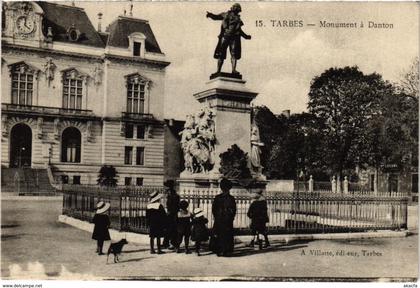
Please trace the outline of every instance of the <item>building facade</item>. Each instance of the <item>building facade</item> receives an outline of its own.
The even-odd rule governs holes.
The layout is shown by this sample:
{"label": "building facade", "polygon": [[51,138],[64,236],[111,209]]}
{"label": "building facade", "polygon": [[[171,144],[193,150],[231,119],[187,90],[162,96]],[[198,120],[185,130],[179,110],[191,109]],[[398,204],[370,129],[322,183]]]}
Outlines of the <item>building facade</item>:
{"label": "building facade", "polygon": [[388,164],[382,170],[371,168],[363,171],[361,179],[369,185],[369,190],[373,192],[381,192],[381,194],[387,194],[391,195],[394,193],[401,193],[409,196],[412,201],[418,202],[418,174],[417,157],[410,166],[403,169],[394,164]]}
{"label": "building facade", "polygon": [[156,40],[148,21],[125,16],[120,16],[111,23],[104,32],[94,28],[84,10],[77,7],[45,2],[4,2],[3,7],[1,73],[2,77],[2,169],[28,167],[35,169],[50,167],[57,182],[73,184],[95,184],[100,167],[105,164],[115,166],[119,176],[118,185],[162,185],[164,175],[164,120],[163,115],[165,68],[169,65]]}

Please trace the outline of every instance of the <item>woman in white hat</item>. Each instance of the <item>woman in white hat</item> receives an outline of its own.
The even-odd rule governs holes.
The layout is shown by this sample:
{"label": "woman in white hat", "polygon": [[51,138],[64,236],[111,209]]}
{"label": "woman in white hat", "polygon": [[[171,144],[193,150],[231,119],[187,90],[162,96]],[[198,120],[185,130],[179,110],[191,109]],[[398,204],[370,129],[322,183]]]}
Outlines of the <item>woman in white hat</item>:
{"label": "woman in white hat", "polygon": [[263,234],[265,242],[264,248],[270,246],[268,238],[268,233],[266,225],[269,221],[267,205],[267,202],[264,196],[262,195],[263,191],[261,190],[254,195],[253,200],[249,208],[247,215],[251,219],[251,223],[250,227],[252,232],[253,238],[249,246],[254,247],[255,237],[256,236],[260,251],[262,248],[262,242],[259,237],[259,234]]}
{"label": "woman in white hat", "polygon": [[161,237],[165,236],[166,213],[163,206],[160,202],[161,197],[162,199],[162,194],[159,193],[159,191],[153,191],[150,196],[150,201],[147,206],[146,213],[146,217],[149,227],[150,246],[150,250],[151,254],[155,254],[156,252],[154,248],[154,240],[156,237],[157,244],[158,254],[161,254],[165,253],[161,250]]}
{"label": "woman in white hat", "polygon": [[203,242],[209,240],[209,231],[206,225],[208,223],[208,219],[204,217],[204,213],[203,209],[198,207],[194,209],[194,213],[193,215],[194,217],[192,221],[192,226],[191,237],[192,241],[195,241],[195,249],[198,256],[200,256],[200,252],[201,242]]}
{"label": "woman in white hat", "polygon": [[96,213],[93,218],[92,222],[94,223],[94,228],[92,236],[92,239],[97,240],[97,248],[96,252],[100,255],[104,255],[102,250],[104,241],[110,240],[109,228],[110,226],[110,219],[106,213],[110,207],[110,203],[106,203],[101,200],[97,205],[96,209]]}

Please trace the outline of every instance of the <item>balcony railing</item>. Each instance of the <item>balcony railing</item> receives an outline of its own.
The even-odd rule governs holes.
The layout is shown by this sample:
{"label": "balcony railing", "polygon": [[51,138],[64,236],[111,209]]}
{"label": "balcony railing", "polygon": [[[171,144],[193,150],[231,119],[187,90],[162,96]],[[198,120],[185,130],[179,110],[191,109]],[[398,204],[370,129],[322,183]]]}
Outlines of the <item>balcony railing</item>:
{"label": "balcony railing", "polygon": [[125,120],[144,120],[151,121],[155,120],[153,114],[141,113],[123,112],[122,113],[122,118]]}
{"label": "balcony railing", "polygon": [[61,108],[42,106],[22,105],[16,104],[2,103],[2,113],[22,113],[28,115],[32,114],[41,115],[69,116],[82,117],[93,117],[94,115],[93,110],[73,109]]}

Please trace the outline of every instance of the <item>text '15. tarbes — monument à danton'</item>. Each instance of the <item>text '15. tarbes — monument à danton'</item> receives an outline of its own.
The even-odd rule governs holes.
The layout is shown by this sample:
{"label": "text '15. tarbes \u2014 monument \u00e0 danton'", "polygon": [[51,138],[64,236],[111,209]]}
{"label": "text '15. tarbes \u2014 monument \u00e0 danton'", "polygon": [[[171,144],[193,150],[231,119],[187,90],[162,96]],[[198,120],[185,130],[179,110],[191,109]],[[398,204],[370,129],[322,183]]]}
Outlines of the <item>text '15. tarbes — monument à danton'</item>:
{"label": "text '15. tarbes \u2014 monument \u00e0 danton'", "polygon": [[[259,94],[247,88],[241,74],[236,69],[237,60],[241,59],[241,38],[251,39],[251,37],[242,31],[243,22],[240,17],[241,8],[240,4],[234,4],[229,11],[219,14],[207,13],[206,17],[215,20],[221,20],[221,30],[214,55],[217,60],[217,71],[211,75],[209,80],[202,91],[194,94],[195,99],[202,103],[202,108],[195,114],[187,115],[181,140],[181,146],[183,150],[185,169],[181,174],[179,180],[180,190],[191,189],[195,187],[218,187],[219,178],[224,176],[221,172],[221,159],[220,154],[227,151],[235,145],[247,155],[246,168],[250,171],[245,178],[242,174],[236,179],[232,179],[236,187],[245,189],[264,188],[266,183],[260,162],[260,146],[264,144],[260,142],[258,128],[251,120],[251,101]],[[232,72],[228,73],[222,72],[222,67],[229,47],[231,56]]]}

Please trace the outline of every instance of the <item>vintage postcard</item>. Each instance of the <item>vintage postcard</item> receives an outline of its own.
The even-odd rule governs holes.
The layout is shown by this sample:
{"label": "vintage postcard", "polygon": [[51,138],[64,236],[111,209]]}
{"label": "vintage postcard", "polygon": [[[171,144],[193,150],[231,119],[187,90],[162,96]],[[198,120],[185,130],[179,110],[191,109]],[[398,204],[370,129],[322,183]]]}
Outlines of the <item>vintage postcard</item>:
{"label": "vintage postcard", "polygon": [[232,2],[2,1],[1,80],[1,275],[4,287],[26,287],[18,281],[30,280],[28,288],[56,284],[39,280],[132,280],[125,285],[134,285],[134,280],[332,282],[401,282],[398,287],[416,287],[419,272],[418,227],[419,3],[415,2]]}

